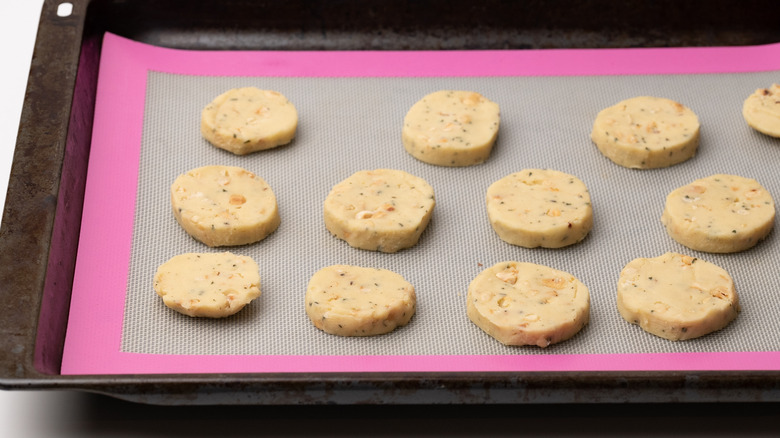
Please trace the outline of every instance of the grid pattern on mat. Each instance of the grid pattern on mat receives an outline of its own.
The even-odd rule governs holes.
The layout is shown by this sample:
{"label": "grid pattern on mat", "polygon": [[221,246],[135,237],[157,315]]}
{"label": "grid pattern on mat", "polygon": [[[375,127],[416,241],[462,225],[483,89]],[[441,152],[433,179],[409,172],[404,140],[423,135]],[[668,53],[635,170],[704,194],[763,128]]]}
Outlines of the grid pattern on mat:
{"label": "grid pattern on mat", "polygon": [[[755,248],[739,254],[721,255],[698,253],[681,246],[667,236],[659,220],[666,194],[676,187],[713,173],[731,173],[755,178],[780,199],[780,142],[752,131],[741,118],[741,102],[756,89],[778,81],[777,72],[733,74],[571,77],[415,78],[290,78],[189,76],[149,72],[135,216],[121,351],[152,354],[341,355],[460,355],[779,351],[780,333],[776,325],[780,302],[773,296],[780,287],[780,241],[775,232]],[[192,168],[213,164],[241,166],[265,178],[277,195],[282,223],[278,230],[262,242],[228,250],[253,257],[260,266],[263,296],[234,316],[222,320],[193,319],[167,309],[153,291],[152,278],[159,265],[180,252],[217,252],[193,240],[177,224],[170,211],[169,188],[176,176]],[[670,251],[689,254],[722,266],[734,277],[744,311],[728,328],[693,341],[671,342],[650,335],[621,319],[616,310],[615,286],[620,269],[634,257],[654,257]],[[471,323],[465,313],[465,293],[470,280],[486,267],[508,259],[538,263],[573,273],[591,289],[591,323],[574,338],[546,349],[502,346]],[[333,185],[360,169],[399,168],[425,179],[434,187],[437,202],[431,223],[417,246],[392,255],[356,250],[327,233],[322,220],[322,202]],[[552,168],[579,176],[588,186],[594,207],[595,227],[582,243],[562,249],[524,249],[503,243],[490,228],[484,204],[485,190],[494,180],[526,168]],[[387,335],[370,338],[340,338],[315,330],[305,315],[303,299],[309,277],[321,267],[333,264],[349,264],[387,268],[404,275],[417,289],[418,309],[410,324]],[[678,100],[696,111],[702,125],[700,148],[695,158],[671,168],[639,171],[621,168],[600,155],[588,137],[596,112],[623,99],[640,95],[653,95]],[[475,90],[500,104],[502,118],[498,142],[486,164],[464,168],[442,168],[419,162],[405,152],[400,140],[401,123],[409,107],[425,94],[441,89]],[[239,157],[213,147],[199,135],[200,110],[212,99],[229,88],[252,86],[280,91],[296,105],[300,119],[297,138],[288,146]]]}

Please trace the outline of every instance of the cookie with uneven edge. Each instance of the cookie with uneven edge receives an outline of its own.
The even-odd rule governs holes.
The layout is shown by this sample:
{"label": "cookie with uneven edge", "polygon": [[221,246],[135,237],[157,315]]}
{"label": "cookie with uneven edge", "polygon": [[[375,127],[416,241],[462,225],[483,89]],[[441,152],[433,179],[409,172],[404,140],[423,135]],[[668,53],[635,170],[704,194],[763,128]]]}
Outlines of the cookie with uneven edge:
{"label": "cookie with uneven edge", "polygon": [[384,169],[358,171],[334,186],[326,198],[323,205],[325,226],[334,236],[347,242],[350,246],[361,249],[391,253],[414,246],[427,226],[431,218],[435,204],[434,189],[423,179],[400,170]]}
{"label": "cookie with uneven edge", "polygon": [[698,148],[700,124],[697,116],[691,109],[673,100],[655,97],[641,96],[622,101],[599,112],[594,122],[591,138],[601,153],[615,163],[627,168],[648,169],[668,167],[685,161],[694,156]]}
{"label": "cookie with uneven edge", "polygon": [[298,122],[297,110],[291,102],[279,92],[251,87],[245,87],[230,90],[218,96],[203,109],[201,117],[201,133],[212,145],[238,155],[242,155],[283,145],[291,142],[295,136]]}
{"label": "cookie with uneven edge", "polygon": [[154,278],[154,288],[166,306],[180,313],[194,317],[222,318],[236,313],[261,295],[260,286],[260,277],[257,264],[249,257],[226,253],[192,253],[177,255],[159,266]]}
{"label": "cookie with uneven edge", "polygon": [[578,243],[586,237],[593,225],[593,213],[588,189],[583,182],[576,177],[559,171],[546,169],[526,169],[506,176],[495,182],[488,188],[486,196],[488,217],[494,230],[502,240],[508,243],[528,248],[540,247],[559,248]]}
{"label": "cookie with uneven edge", "polygon": [[345,265],[336,265],[323,268],[314,274],[309,281],[305,298],[306,312],[314,326],[330,334],[341,336],[372,336],[384,334],[407,324],[415,313],[416,305],[416,294],[413,286],[400,275],[389,270]]}
{"label": "cookie with uneven edge", "polygon": [[469,284],[467,298],[467,314],[471,321],[493,338],[506,345],[535,345],[543,348],[573,337],[590,321],[590,300],[588,288],[571,274],[542,265],[512,261],[499,263],[482,271]]}
{"label": "cookie with uneven edge", "polygon": [[677,242],[689,248],[700,251],[714,253],[731,253],[747,250],[769,235],[774,225],[775,213],[774,201],[770,193],[756,180],[735,175],[716,174],[693,182],[674,190],[667,196],[661,220],[668,234]]}
{"label": "cookie with uneven edge", "polygon": [[744,101],[742,113],[745,120],[750,127],[764,134],[774,137],[780,138],[780,85],[774,84],[769,88],[758,89]]}
{"label": "cookie with uneven edge", "polygon": [[280,218],[275,195],[268,184],[261,178],[243,168],[228,166],[206,166],[191,170],[177,177],[171,187],[171,199],[174,216],[183,229],[195,239],[211,247],[244,245],[260,241],[276,230],[280,223]]}
{"label": "cookie with uneven edge", "polygon": [[418,160],[434,165],[454,167],[468,166],[484,162],[489,157],[498,134],[500,119],[499,105],[478,93],[470,91],[442,90],[427,95],[412,106],[405,117],[402,132],[402,140],[406,151]]}
{"label": "cookie with uneven edge", "polygon": [[736,318],[740,310],[739,299],[731,276],[721,267],[697,258],[671,252],[655,258],[637,258],[628,263],[620,273],[617,290],[617,304],[620,315],[628,322],[636,324],[649,333],[673,341],[691,339],[703,336],[723,328]]}

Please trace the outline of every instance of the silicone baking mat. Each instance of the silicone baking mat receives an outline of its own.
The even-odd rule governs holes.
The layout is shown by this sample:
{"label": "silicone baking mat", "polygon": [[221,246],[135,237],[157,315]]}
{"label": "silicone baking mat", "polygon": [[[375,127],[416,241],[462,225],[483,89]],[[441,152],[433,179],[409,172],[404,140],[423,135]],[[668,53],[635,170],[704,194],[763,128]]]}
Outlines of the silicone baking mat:
{"label": "silicone baking mat", "polygon": [[[757,178],[775,197],[780,196],[780,141],[752,131],[741,118],[741,102],[753,91],[780,81],[780,46],[712,48],[438,52],[190,52],[152,47],[107,34],[103,45],[81,237],[62,367],[62,374],[285,372],[720,370],[780,369],[779,287],[780,242],[775,233],[750,251],[726,255],[704,254],[684,248],[668,237],[659,221],[666,193],[695,179],[719,172]],[[267,180],[278,198],[282,225],[262,243],[226,249],[253,257],[260,266],[263,295],[236,315],[218,320],[188,318],[165,307],[151,288],[156,267],[178,253],[215,252],[186,235],[170,213],[169,188],[176,176],[192,168],[212,164],[242,166]],[[743,311],[727,328],[698,339],[673,343],[648,334],[618,316],[614,291],[620,269],[633,258],[658,256],[669,250],[689,254],[725,267],[735,279]],[[546,348],[502,346],[470,322],[465,313],[466,286],[483,269],[506,259],[538,263],[573,273],[591,289],[591,323],[573,339]],[[358,250],[331,236],[322,223],[322,202],[332,186],[360,169],[399,168],[425,179],[434,187],[437,202],[432,222],[417,246],[392,255]],[[490,228],[484,204],[485,189],[495,180],[525,168],[552,168],[576,175],[588,185],[594,206],[595,227],[582,243],[558,250],[520,248],[503,243]],[[328,335],[310,325],[302,304],[308,278],[321,267],[342,263],[387,268],[404,275],[417,289],[418,309],[410,324],[387,335],[367,338],[345,338]],[[600,109],[638,94],[674,98],[695,110],[702,124],[700,148],[695,158],[671,168],[641,171],[621,168],[602,156],[588,138],[594,117]],[[421,96],[440,89],[472,89],[499,103],[502,117],[498,141],[487,163],[464,168],[443,168],[419,162],[404,151],[399,135],[404,114]],[[298,108],[300,120],[297,136],[291,145],[240,157],[212,147],[199,134],[200,111],[215,95],[242,85],[280,91]]]}

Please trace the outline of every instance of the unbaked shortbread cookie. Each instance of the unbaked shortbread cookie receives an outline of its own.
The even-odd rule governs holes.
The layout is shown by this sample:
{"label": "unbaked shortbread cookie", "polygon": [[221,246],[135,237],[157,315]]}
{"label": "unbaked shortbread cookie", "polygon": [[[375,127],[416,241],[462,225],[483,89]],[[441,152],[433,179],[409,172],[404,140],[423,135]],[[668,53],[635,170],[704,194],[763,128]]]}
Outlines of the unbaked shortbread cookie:
{"label": "unbaked shortbread cookie", "polygon": [[208,166],[194,169],[178,177],[171,186],[171,198],[174,216],[187,233],[208,246],[229,246],[249,244],[262,240],[279,226],[280,220],[275,196],[269,185],[261,178],[246,170],[239,167],[221,166]]}
{"label": "unbaked shortbread cookie", "polygon": [[539,247],[558,248],[577,243],[586,237],[593,225],[593,215],[589,193],[584,183],[574,176],[554,170],[526,169],[519,172],[511,174],[495,182],[488,188],[486,198],[488,216],[492,226],[501,239],[511,244],[529,248]]}
{"label": "unbaked shortbread cookie", "polygon": [[774,225],[775,211],[774,202],[769,192],[755,180],[733,175],[719,174],[697,180],[671,192],[667,197],[661,220],[669,235],[679,243],[695,250],[714,253],[731,253],[745,250],[755,245],[769,234]]}
{"label": "unbaked shortbread cookie", "polygon": [[760,132],[773,137],[780,137],[780,85],[774,84],[768,89],[758,89],[746,99],[743,105],[743,116],[750,127]]}
{"label": "unbaked shortbread cookie", "polygon": [[296,109],[285,96],[275,91],[263,90],[253,87],[232,89],[218,96],[202,110],[201,133],[213,145],[238,155],[242,155],[287,144],[295,137],[298,121],[298,115]]}
{"label": "unbaked shortbread cookie", "polygon": [[165,305],[174,310],[189,316],[217,318],[226,317],[234,314],[261,295],[260,286],[260,277],[257,264],[249,257],[226,253],[192,253],[177,255],[166,262],[159,267],[154,278],[154,290],[162,298]]}
{"label": "unbaked shortbread cookie", "polygon": [[400,170],[384,169],[357,172],[333,187],[324,202],[324,219],[326,227],[333,235],[345,241],[353,247],[369,250],[392,253],[415,245],[429,222],[435,205],[434,189],[423,179]]}
{"label": "unbaked shortbread cookie", "polygon": [[700,125],[698,118],[691,109],[675,101],[663,98],[642,96],[625,100],[598,113],[594,123],[591,137],[601,153],[617,164],[629,168],[647,169],[667,167],[687,160],[695,155],[698,146]]}
{"label": "unbaked shortbread cookie", "polygon": [[469,285],[467,299],[467,313],[470,320],[492,337],[507,345],[535,345],[543,347],[569,339],[581,330],[589,322],[590,308],[589,290],[583,283],[569,273],[536,264],[507,261],[495,265],[482,271]]}
{"label": "unbaked shortbread cookie", "polygon": [[387,333],[399,327],[407,324],[416,311],[416,297],[414,287],[400,275],[390,270],[343,265],[335,265],[321,269],[313,275],[309,282],[305,298],[306,312],[315,327],[331,334],[343,336],[372,336]]}
{"label": "unbaked shortbread cookie", "polygon": [[703,260],[675,253],[667,253],[657,258],[637,258],[628,263],[620,273],[617,290],[617,304],[620,315],[629,322],[638,325],[644,330],[657,336],[671,340],[682,340],[696,338],[721,329],[735,319],[740,309],[738,298],[732,278],[724,269]]}
{"label": "unbaked shortbread cookie", "polygon": [[500,119],[499,106],[478,93],[470,91],[461,91],[443,90],[426,95],[411,107],[404,120],[402,139],[405,149],[414,157],[426,163],[442,166],[468,166],[484,162],[489,156],[498,134]]}

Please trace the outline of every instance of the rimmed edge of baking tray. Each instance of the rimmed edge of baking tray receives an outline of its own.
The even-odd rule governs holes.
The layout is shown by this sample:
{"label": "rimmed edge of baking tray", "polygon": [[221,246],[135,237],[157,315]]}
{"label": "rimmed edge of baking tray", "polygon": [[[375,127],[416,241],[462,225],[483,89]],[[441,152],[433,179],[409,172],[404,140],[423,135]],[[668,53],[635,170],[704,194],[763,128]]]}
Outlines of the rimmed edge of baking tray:
{"label": "rimmed edge of baking tray", "polygon": [[[164,24],[183,3],[177,0],[165,3],[137,29],[142,11],[149,11],[150,1],[75,0],[71,16],[57,17],[58,0],[47,0],[43,7],[9,185],[0,238],[0,299],[7,304],[0,320],[0,387],[7,389],[73,389],[101,393],[128,400],[156,404],[423,403],[510,403],[625,402],[780,401],[780,373],[772,371],[728,372],[646,372],[418,373],[236,374],[88,376],[61,376],[59,370],[72,280],[91,131],[101,36],[107,30],[155,44],[184,48],[261,49],[357,49],[366,48],[421,49],[456,48],[448,37],[464,30],[464,15],[446,15],[435,29],[420,36],[420,24],[404,28],[396,15],[386,13],[402,8],[400,17],[420,12],[406,2],[376,2],[365,8],[355,2],[336,2],[334,9],[306,0],[290,6],[313,5],[302,24],[284,22],[265,35],[242,20],[232,28],[223,21],[247,2],[217,2],[226,9],[209,16],[211,3],[203,4],[199,21],[187,32],[181,17],[166,30]],[[497,20],[495,32],[482,39],[471,28],[457,48],[540,48],[546,44],[566,46],[567,38],[544,36],[544,29],[519,33],[520,39],[501,40],[513,32],[507,21]],[[606,34],[624,45],[680,45],[686,37],[691,46],[714,43],[695,32],[663,38],[652,32],[640,44],[623,26]],[[527,13],[518,22],[526,24],[552,17],[564,3],[520,2],[518,8]],[[715,44],[756,44],[771,33],[760,19],[751,21],[754,32],[747,36],[736,32]],[[577,47],[614,46],[592,35],[591,27],[574,32]],[[365,22],[355,27],[335,25],[346,10],[358,18],[374,17],[377,23]],[[249,7],[256,11],[272,7],[273,2],[258,2]],[[576,8],[597,8],[600,2],[576,2]],[[493,17],[481,7],[476,11],[478,19]],[[631,2],[640,12],[650,7],[641,2]],[[552,33],[568,21],[553,21]],[[431,0],[424,5],[435,9],[441,1]],[[357,42],[352,37],[362,30],[366,31]],[[192,37],[197,30],[211,37]],[[595,24],[609,26],[612,18]],[[699,16],[699,22],[716,23]],[[182,39],[177,34],[191,35]]]}

